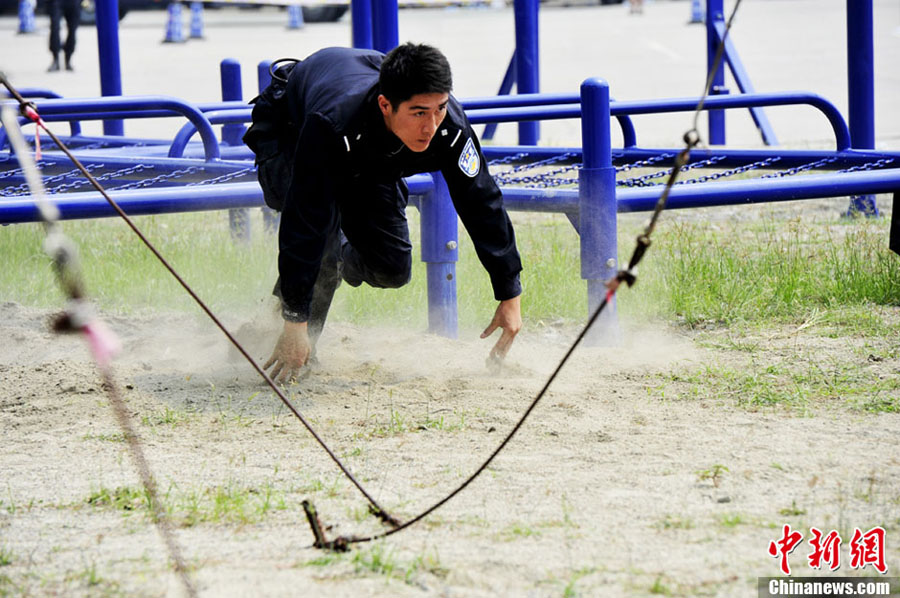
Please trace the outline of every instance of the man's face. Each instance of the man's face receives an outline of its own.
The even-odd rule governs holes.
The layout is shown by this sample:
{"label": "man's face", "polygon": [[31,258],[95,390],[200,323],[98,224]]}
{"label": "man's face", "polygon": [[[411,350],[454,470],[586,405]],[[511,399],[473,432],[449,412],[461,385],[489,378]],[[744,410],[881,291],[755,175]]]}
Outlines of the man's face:
{"label": "man's face", "polygon": [[396,136],[413,152],[424,152],[429,146],[430,142],[446,115],[449,93],[425,93],[413,95],[409,100],[402,102],[395,111],[383,94],[378,96],[378,103],[383,115],[387,128]]}

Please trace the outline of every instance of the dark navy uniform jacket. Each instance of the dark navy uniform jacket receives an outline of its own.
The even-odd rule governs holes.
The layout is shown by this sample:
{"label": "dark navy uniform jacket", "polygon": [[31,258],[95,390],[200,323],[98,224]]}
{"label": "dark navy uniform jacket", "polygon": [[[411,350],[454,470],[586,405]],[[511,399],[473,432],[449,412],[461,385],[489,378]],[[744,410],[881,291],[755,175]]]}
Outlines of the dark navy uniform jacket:
{"label": "dark navy uniform jacket", "polygon": [[293,66],[287,85],[288,106],[299,136],[291,184],[283,213],[280,234],[279,272],[286,320],[307,321],[312,290],[320,268],[327,236],[338,221],[341,192],[364,189],[367,183],[395,182],[412,174],[441,171],[447,183],[454,206],[475,246],[478,257],[489,274],[496,300],[504,300],[519,296],[521,263],[515,242],[513,228],[502,203],[501,193],[488,171],[480,145],[459,103],[451,97],[446,116],[425,152],[411,152],[386,126],[377,103],[379,70],[384,56],[375,51],[328,47]]}

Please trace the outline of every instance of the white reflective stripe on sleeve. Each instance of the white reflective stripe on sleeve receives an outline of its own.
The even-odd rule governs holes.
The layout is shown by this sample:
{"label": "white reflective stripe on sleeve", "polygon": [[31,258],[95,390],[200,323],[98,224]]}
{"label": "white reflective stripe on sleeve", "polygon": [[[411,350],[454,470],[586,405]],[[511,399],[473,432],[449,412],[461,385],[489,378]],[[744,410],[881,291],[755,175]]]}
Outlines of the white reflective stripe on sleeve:
{"label": "white reflective stripe on sleeve", "polygon": [[450,147],[453,147],[458,140],[461,135],[461,134],[462,131],[460,129],[457,133],[457,134],[453,141],[451,142]]}
{"label": "white reflective stripe on sleeve", "polygon": [[351,150],[348,138],[345,135],[343,138],[344,141],[348,152],[352,151]]}

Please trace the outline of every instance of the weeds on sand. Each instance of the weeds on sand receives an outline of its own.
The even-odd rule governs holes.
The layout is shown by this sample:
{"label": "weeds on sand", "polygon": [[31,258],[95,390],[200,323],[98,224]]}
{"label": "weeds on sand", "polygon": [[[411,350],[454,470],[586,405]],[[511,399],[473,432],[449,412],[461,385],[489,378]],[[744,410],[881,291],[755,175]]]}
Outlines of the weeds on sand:
{"label": "weeds on sand", "polygon": [[697,471],[697,477],[698,481],[711,481],[714,487],[718,488],[725,473],[729,473],[729,468],[721,464],[715,464],[706,469]]}
{"label": "weeds on sand", "polygon": [[395,551],[382,541],[358,549],[350,553],[332,553],[324,554],[297,564],[302,567],[330,568],[337,569],[336,575],[341,575],[339,567],[346,563],[352,567],[354,576],[372,574],[383,577],[388,581],[401,581],[407,584],[415,584],[420,575],[426,573],[442,578],[447,577],[448,569],[442,565],[437,550],[421,552],[410,559],[399,557]]}
{"label": "weeds on sand", "polygon": [[869,412],[900,412],[900,377],[872,375],[865,364],[835,360],[825,360],[813,355],[803,355],[780,363],[762,362],[754,358],[740,368],[712,365],[708,365],[692,370],[661,375],[664,381],[679,383],[674,390],[664,382],[653,390],[667,397],[676,396],[680,398],[732,400],[736,405],[753,410],[762,407],[780,407],[807,413],[811,407],[828,402],[839,402],[853,410]]}
{"label": "weeds on sand", "polygon": [[14,559],[14,553],[11,548],[4,547],[0,547],[0,567],[9,565],[13,563]]}
{"label": "weeds on sand", "polygon": [[[242,486],[233,482],[204,488],[182,490],[172,485],[161,499],[169,516],[178,526],[189,527],[203,523],[232,523],[245,524],[259,522],[272,512],[288,510],[286,495],[267,482],[259,486]],[[149,513],[150,499],[144,488],[121,486],[113,489],[101,487],[93,491],[84,502],[92,507],[103,507],[125,512],[143,511]]]}

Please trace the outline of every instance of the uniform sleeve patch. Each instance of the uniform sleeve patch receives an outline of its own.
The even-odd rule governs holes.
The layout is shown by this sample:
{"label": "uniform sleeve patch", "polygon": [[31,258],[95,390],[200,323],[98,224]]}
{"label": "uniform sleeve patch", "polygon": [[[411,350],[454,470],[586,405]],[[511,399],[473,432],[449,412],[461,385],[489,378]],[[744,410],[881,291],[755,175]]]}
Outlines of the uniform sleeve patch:
{"label": "uniform sleeve patch", "polygon": [[480,172],[480,162],[479,155],[471,138],[469,138],[464,146],[459,158],[458,163],[461,171],[469,177],[473,178]]}

